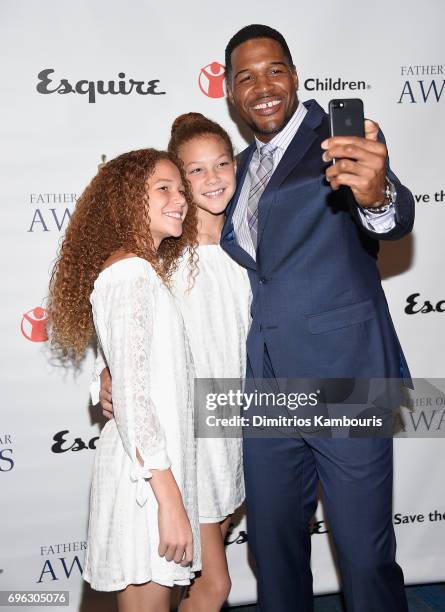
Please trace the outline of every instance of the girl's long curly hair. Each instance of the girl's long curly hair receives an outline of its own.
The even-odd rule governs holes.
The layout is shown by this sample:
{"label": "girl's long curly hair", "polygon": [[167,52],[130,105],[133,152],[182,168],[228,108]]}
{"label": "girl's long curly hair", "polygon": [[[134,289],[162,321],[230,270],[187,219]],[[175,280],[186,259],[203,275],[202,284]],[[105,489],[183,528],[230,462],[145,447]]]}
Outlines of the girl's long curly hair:
{"label": "girl's long curly hair", "polygon": [[[94,329],[89,298],[95,281],[106,260],[117,250],[133,253],[149,262],[167,285],[185,249],[189,249],[188,261],[191,269],[196,265],[194,250],[197,244],[197,214],[195,205],[179,159],[173,154],[153,149],[143,149],[123,154],[102,166],[78,200],[65,234],[50,280],[48,309],[51,344],[62,361],[78,364],[94,337]],[[169,160],[178,167],[184,185],[188,211],[183,224],[183,233],[179,238],[171,237],[164,239],[156,252],[150,230],[149,205],[147,186],[157,164],[160,160]]]}

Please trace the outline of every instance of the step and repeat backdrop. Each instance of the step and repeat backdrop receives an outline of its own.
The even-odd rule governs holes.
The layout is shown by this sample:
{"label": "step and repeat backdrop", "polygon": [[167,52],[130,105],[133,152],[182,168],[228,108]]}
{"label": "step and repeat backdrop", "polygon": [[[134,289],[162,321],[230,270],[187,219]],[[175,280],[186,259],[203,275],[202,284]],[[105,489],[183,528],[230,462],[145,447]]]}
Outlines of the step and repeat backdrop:
{"label": "step and repeat backdrop", "polygon": [[[415,194],[417,214],[414,233],[400,242],[382,245],[381,270],[390,308],[414,377],[441,378],[444,368],[445,283],[443,274],[445,205],[444,145],[445,137],[445,59],[442,32],[445,8],[441,0],[407,1],[375,0],[367,4],[349,0],[302,3],[279,0],[272,4],[263,0],[219,3],[134,0],[130,2],[103,0],[0,0],[2,65],[1,90],[1,257],[2,269],[0,458],[0,590],[69,590],[71,610],[113,609],[113,596],[93,594],[80,578],[85,555],[89,488],[94,451],[101,424],[100,410],[90,405],[88,388],[93,356],[89,355],[78,375],[53,363],[47,342],[45,303],[50,270],[77,198],[102,162],[131,149],[166,146],[172,121],[180,112],[199,111],[223,124],[240,152],[247,143],[231,115],[225,96],[224,49],[230,37],[243,25],[259,22],[278,28],[286,37],[299,73],[299,98],[314,98],[326,108],[331,97],[362,97],[367,116],[379,122],[386,136],[393,169]],[[419,394],[415,402],[432,436],[419,439],[401,436],[395,443],[394,520],[398,541],[398,559],[410,584],[445,580],[445,527],[444,446],[445,407]],[[256,601],[255,579],[249,564],[245,520],[242,513],[235,518],[226,544],[233,584],[231,604]],[[312,535],[314,584],[317,594],[338,590],[339,584],[322,505],[318,508]]]}

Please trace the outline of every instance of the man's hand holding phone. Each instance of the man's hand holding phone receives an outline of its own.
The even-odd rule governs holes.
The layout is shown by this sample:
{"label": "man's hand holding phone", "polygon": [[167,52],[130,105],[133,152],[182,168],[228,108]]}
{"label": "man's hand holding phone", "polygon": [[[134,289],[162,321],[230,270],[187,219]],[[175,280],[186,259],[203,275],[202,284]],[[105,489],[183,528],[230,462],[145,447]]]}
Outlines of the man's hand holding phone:
{"label": "man's hand holding phone", "polygon": [[377,208],[385,204],[387,147],[383,144],[377,141],[379,128],[378,124],[370,120],[364,120],[364,137],[353,135],[334,135],[322,142],[321,146],[324,151],[322,158],[324,162],[336,161],[326,169],[326,178],[334,191],[344,185],[350,187],[357,203],[364,208]]}

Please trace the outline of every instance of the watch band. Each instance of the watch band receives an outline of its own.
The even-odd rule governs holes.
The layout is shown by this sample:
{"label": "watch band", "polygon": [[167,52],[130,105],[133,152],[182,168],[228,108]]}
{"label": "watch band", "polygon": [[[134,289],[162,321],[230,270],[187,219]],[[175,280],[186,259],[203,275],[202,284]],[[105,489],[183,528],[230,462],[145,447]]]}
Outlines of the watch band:
{"label": "watch band", "polygon": [[363,207],[367,212],[378,215],[387,212],[391,206],[396,202],[397,193],[394,185],[386,175],[385,181],[384,198],[384,203],[378,206],[370,207]]}

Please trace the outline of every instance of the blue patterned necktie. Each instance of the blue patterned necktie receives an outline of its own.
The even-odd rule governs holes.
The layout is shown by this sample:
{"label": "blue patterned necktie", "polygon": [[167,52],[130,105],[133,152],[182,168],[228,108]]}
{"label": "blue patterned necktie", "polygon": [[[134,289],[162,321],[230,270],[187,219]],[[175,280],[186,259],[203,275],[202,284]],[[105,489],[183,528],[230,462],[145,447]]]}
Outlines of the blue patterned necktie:
{"label": "blue patterned necktie", "polygon": [[273,154],[276,148],[268,143],[260,148],[259,155],[259,163],[256,170],[249,168],[249,172],[251,181],[251,186],[249,194],[247,214],[247,220],[252,239],[253,245],[256,251],[257,245],[258,221],[258,207],[259,201],[268,183],[273,171]]}

